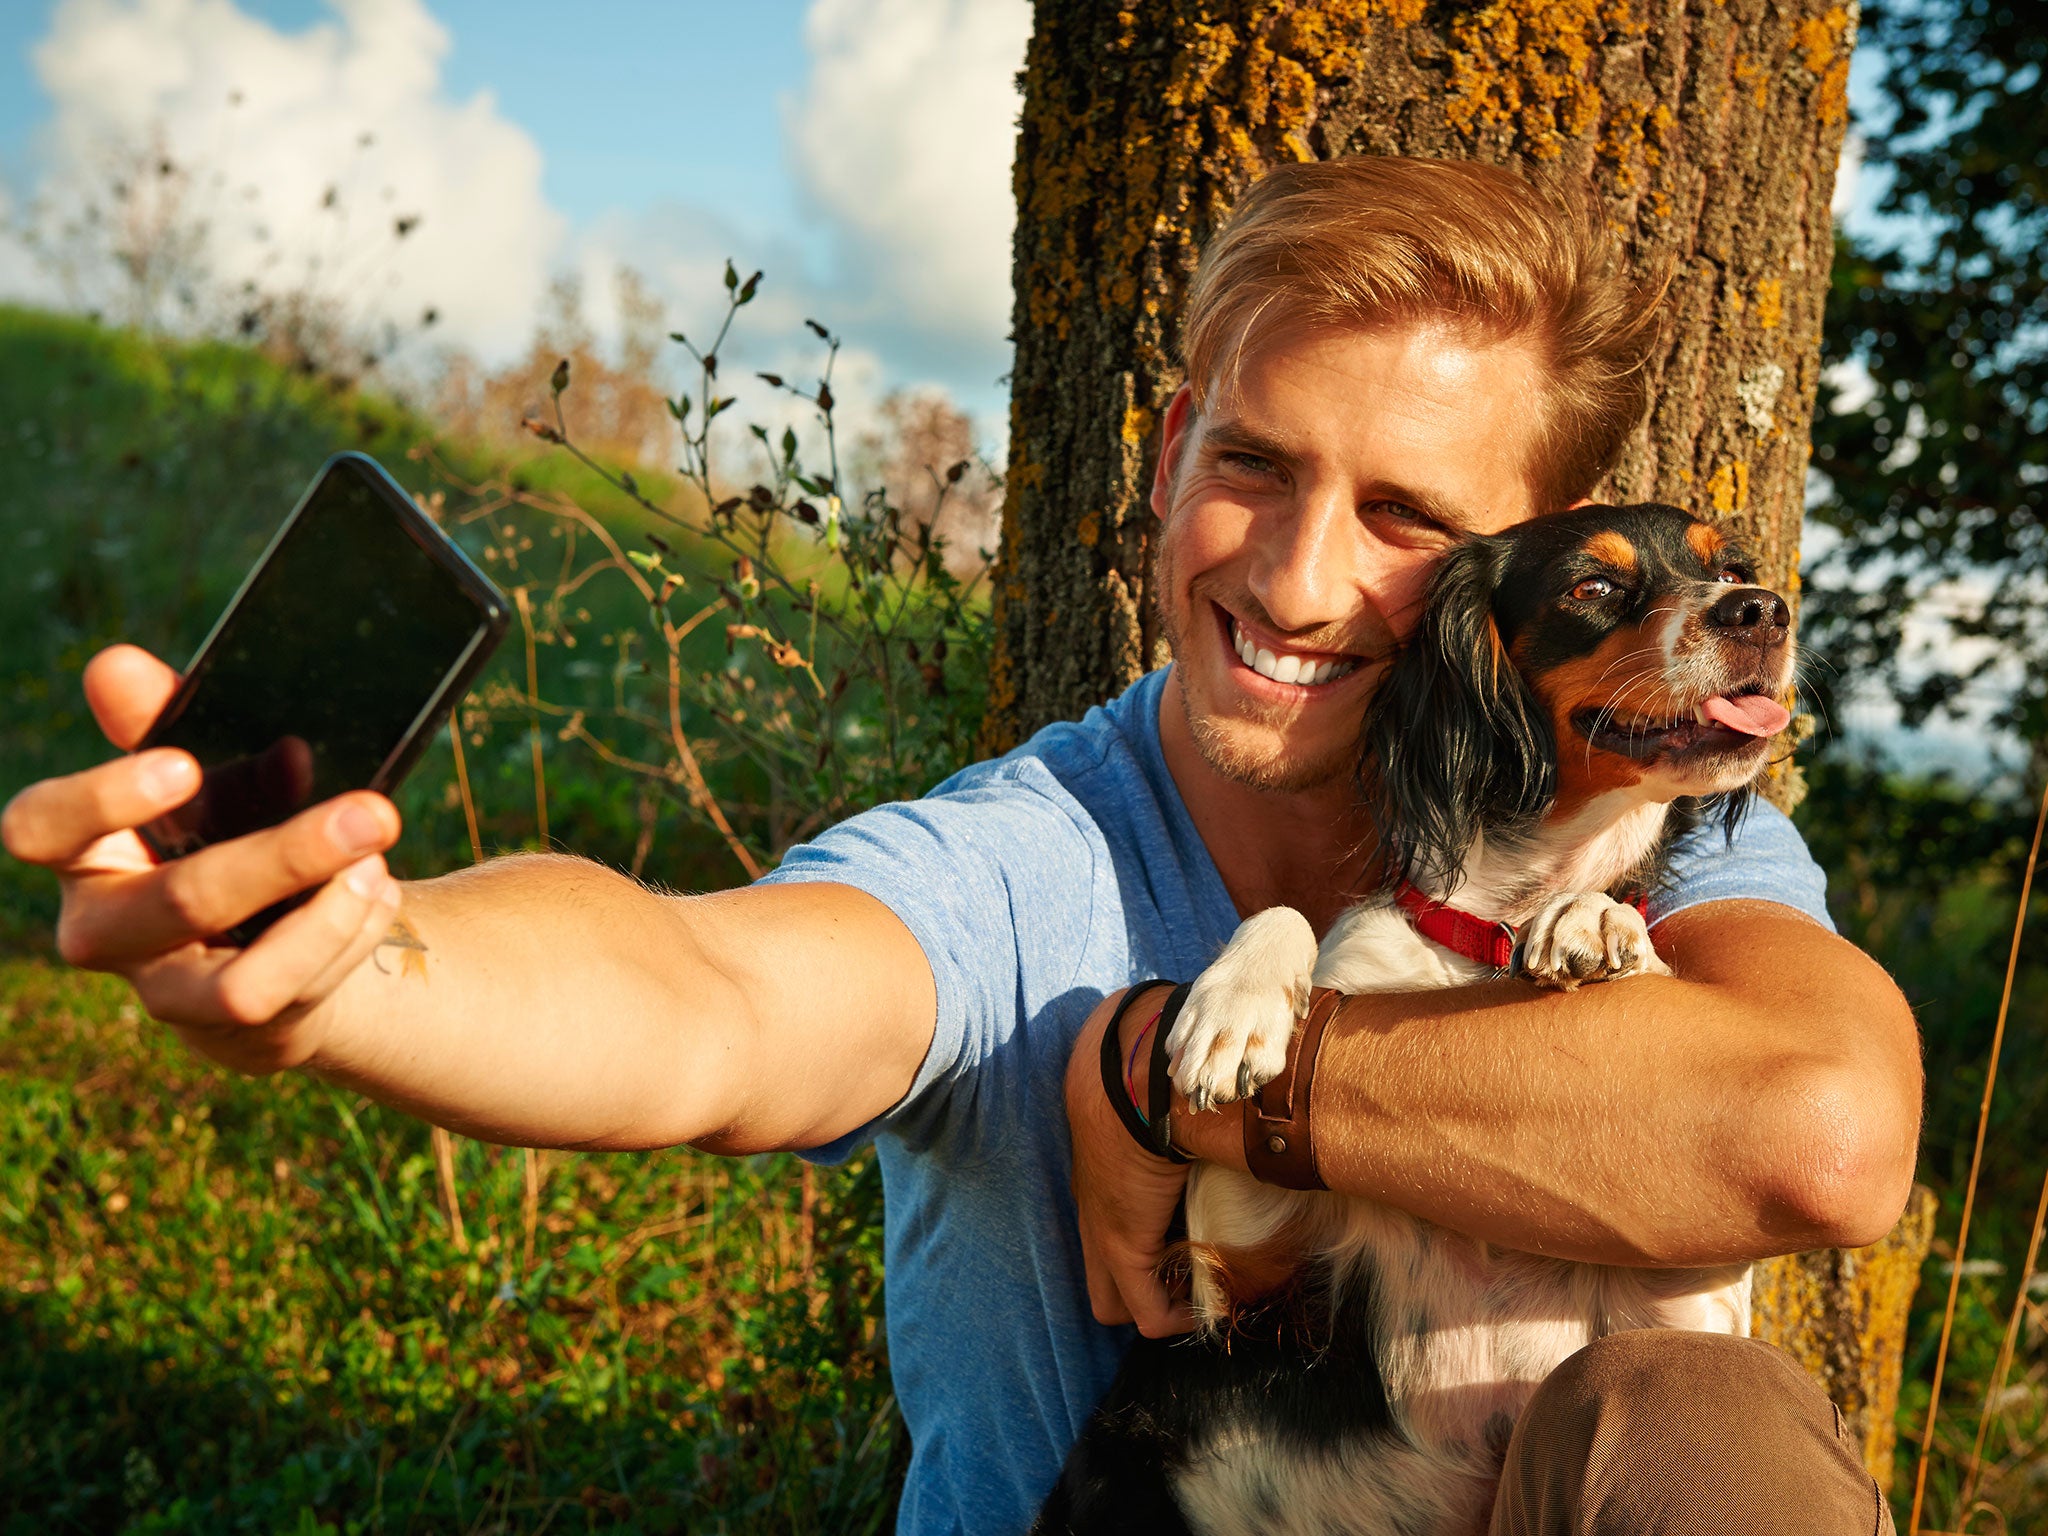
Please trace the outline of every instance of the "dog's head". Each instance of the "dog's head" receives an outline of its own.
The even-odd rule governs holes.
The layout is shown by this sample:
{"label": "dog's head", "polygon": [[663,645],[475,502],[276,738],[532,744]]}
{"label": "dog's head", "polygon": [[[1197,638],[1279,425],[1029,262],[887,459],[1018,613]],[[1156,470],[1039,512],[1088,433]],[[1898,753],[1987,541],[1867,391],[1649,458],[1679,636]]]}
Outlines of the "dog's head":
{"label": "dog's head", "polygon": [[1381,831],[1389,878],[1404,877],[1440,890],[1453,883],[1476,837],[1516,837],[1620,790],[1613,805],[1717,799],[1733,818],[1768,759],[1770,738],[1785,726],[1794,655],[1787,604],[1755,583],[1754,563],[1710,525],[1672,506],[1589,507],[1537,519],[1455,549],[1436,572],[1418,628],[1379,685],[1366,715],[1360,772]]}

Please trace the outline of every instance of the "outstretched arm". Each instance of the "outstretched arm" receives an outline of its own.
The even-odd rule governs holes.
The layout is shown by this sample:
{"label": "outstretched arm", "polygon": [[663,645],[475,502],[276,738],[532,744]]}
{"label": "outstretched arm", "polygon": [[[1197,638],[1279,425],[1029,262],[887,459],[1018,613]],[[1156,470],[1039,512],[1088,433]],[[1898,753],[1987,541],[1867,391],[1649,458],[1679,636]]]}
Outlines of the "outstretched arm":
{"label": "outstretched arm", "polygon": [[[1677,973],[1550,994],[1513,980],[1449,991],[1355,997],[1344,1004],[1325,1041],[1316,1079],[1314,1132],[1321,1170],[1333,1190],[1362,1195],[1502,1245],[1591,1263],[1700,1265],[1873,1241],[1892,1226],[1911,1188],[1922,1082],[1911,1010],[1882,970],[1844,940],[1772,903],[1726,902],[1688,909],[1658,927],[1658,946]],[[1135,1315],[1146,1331],[1168,1331],[1179,1319],[1147,1266],[1159,1250],[1120,1221],[1097,1220],[1089,1261],[1119,1305],[1096,1309],[1109,1322]],[[1069,1076],[1079,1187],[1124,1183],[1143,1189],[1139,1149],[1084,1102],[1079,1072]],[[1243,1166],[1240,1109],[1175,1114],[1176,1140],[1201,1159]]]}
{"label": "outstretched arm", "polygon": [[[837,885],[761,887],[709,897],[668,897],[584,860],[544,855],[501,859],[451,876],[400,886],[381,859],[398,834],[397,812],[383,797],[361,792],[309,809],[285,824],[158,866],[132,830],[196,791],[191,759],[167,750],[119,758],[83,773],[30,786],[0,813],[0,840],[15,856],[52,868],[64,893],[58,945],[68,960],[129,978],[147,1009],[204,1054],[246,1073],[307,1066],[386,1101],[483,1138],[542,1145],[623,1148],[691,1143],[726,1153],[818,1144],[881,1114],[906,1092],[932,1036],[936,997],[930,968],[908,928],[874,897]],[[137,741],[177,683],[172,669],[130,646],[96,656],[86,675],[87,697],[114,745]],[[204,942],[290,893],[317,893],[243,950]]]}
{"label": "outstretched arm", "polygon": [[935,1006],[930,969],[909,930],[875,898],[841,885],[793,883],[690,898],[662,896],[587,860],[519,855],[404,888],[403,943],[377,951],[337,989],[334,1019],[307,1064],[319,1073],[456,1131],[501,1143],[619,1150],[689,1144],[714,1152],[740,1153],[823,1144],[886,1112],[907,1090],[930,1039]]}

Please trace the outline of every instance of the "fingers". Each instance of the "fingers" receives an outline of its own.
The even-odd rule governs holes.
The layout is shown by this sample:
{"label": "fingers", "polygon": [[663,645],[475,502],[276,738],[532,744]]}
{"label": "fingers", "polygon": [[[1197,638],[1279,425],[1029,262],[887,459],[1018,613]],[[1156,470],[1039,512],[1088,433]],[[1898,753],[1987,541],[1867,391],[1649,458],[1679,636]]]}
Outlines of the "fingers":
{"label": "fingers", "polygon": [[73,862],[102,837],[138,826],[190,799],[200,785],[197,761],[181,750],[165,748],[119,759],[73,774],[28,785],[0,813],[0,842],[10,854],[26,862],[57,867]]}
{"label": "fingers", "polygon": [[1132,1313],[1126,1305],[1107,1265],[1097,1251],[1098,1246],[1084,1230],[1083,1237],[1084,1270],[1091,1311],[1096,1321],[1106,1325],[1126,1324],[1133,1321]]}
{"label": "fingers", "polygon": [[1141,1247],[1095,1224],[1085,1224],[1082,1233],[1084,1269],[1091,1311],[1096,1321],[1108,1325],[1135,1323],[1143,1336],[1157,1338],[1184,1333],[1196,1326],[1191,1306],[1173,1295],[1158,1271],[1164,1252],[1159,1246]]}
{"label": "fingers", "polygon": [[181,675],[140,647],[121,643],[100,651],[88,662],[82,679],[87,701],[103,732],[116,746],[131,750],[154,722],[177,688]]}
{"label": "fingers", "polygon": [[1160,1254],[1147,1255],[1128,1254],[1115,1267],[1115,1280],[1121,1298],[1141,1334],[1149,1338],[1164,1338],[1192,1330],[1194,1321],[1191,1309],[1171,1296],[1156,1269]]}
{"label": "fingers", "polygon": [[[232,1032],[253,1032],[299,1006],[316,1004],[383,939],[400,902],[399,885],[386,874],[381,856],[371,855],[350,866],[343,878],[330,881],[310,902],[283,917],[247,949],[205,949],[195,943],[143,963],[132,974],[138,992],[152,1016],[184,1026],[225,1027]],[[210,1052],[244,1070],[275,1070],[299,1064],[312,1045],[275,1037]]]}
{"label": "fingers", "polygon": [[359,790],[312,808],[276,827],[204,849],[143,873],[110,878],[78,900],[68,902],[59,926],[59,949],[69,963],[105,968],[150,957],[190,941],[217,935],[285,897],[321,884],[367,854],[379,854],[396,842],[400,826],[396,809],[381,795]]}

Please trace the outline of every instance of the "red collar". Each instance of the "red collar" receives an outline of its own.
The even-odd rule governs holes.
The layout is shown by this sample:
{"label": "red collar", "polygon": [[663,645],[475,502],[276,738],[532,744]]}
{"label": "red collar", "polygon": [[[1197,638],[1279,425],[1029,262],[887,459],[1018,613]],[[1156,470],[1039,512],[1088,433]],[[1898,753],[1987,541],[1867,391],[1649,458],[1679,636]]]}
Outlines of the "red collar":
{"label": "red collar", "polygon": [[1463,956],[1496,970],[1505,971],[1511,968],[1517,942],[1516,930],[1504,922],[1485,920],[1432,899],[1404,880],[1396,892],[1395,900],[1423,936]]}
{"label": "red collar", "polygon": [[[1507,972],[1513,968],[1518,941],[1518,931],[1504,922],[1486,920],[1432,899],[1404,880],[1396,891],[1395,899],[1421,935],[1459,954],[1498,971]],[[1646,902],[1639,896],[1631,900],[1639,912],[1646,912]]]}

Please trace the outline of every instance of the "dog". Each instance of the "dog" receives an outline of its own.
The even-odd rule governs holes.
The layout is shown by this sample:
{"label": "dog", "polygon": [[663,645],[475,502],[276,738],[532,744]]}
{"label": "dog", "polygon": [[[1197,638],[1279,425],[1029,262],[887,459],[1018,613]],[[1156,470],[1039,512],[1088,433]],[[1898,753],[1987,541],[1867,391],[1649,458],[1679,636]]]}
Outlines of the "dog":
{"label": "dog", "polygon": [[[1711,525],[1673,506],[1577,508],[1460,545],[1434,574],[1416,632],[1383,675],[1363,722],[1359,784],[1378,828],[1382,888],[1340,916],[1320,943],[1300,913],[1280,907],[1251,916],[1193,986],[1167,1040],[1172,1080],[1196,1108],[1242,1099],[1279,1074],[1312,985],[1352,993],[1458,986],[1501,971],[1422,935],[1412,915],[1446,905],[1515,933],[1513,970],[1550,989],[1670,972],[1653,947],[1638,900],[1655,889],[1674,838],[1713,817],[1732,835],[1787,712],[1795,652],[1786,603],[1756,583],[1754,562]],[[1485,1532],[1514,1420],[1549,1371],[1591,1340],[1622,1329],[1660,1327],[1747,1334],[1750,1267],[1668,1270],[1603,1267],[1508,1251],[1361,1198],[1272,1187],[1233,1169],[1198,1163],[1187,1187],[1185,1245],[1199,1330],[1183,1341],[1139,1341],[1071,1454],[1035,1529],[1045,1533],[1198,1533],[1202,1536],[1461,1536]]]}

